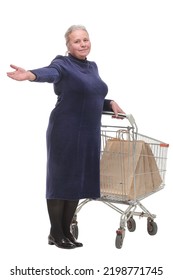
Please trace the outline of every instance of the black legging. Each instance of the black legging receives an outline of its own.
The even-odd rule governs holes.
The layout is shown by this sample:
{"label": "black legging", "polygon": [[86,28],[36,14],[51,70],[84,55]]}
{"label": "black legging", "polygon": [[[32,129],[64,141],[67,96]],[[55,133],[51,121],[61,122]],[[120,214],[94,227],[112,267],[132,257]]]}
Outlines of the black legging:
{"label": "black legging", "polygon": [[67,200],[51,199],[47,199],[47,205],[51,227],[50,234],[57,240],[59,240],[65,237],[69,237],[71,236],[70,227],[71,223],[77,207],[79,200]]}

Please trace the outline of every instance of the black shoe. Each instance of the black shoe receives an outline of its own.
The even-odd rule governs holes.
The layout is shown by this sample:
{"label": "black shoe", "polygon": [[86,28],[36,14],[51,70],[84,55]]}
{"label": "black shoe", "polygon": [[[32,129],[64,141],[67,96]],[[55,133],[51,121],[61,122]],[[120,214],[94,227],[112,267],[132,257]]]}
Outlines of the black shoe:
{"label": "black shoe", "polygon": [[72,249],[78,247],[73,243],[69,240],[69,239],[65,237],[57,241],[58,240],[54,240],[56,239],[50,235],[49,234],[48,240],[48,244],[50,245],[54,245],[60,248],[67,249]]}
{"label": "black shoe", "polygon": [[77,247],[81,247],[84,245],[82,243],[78,242],[77,241],[73,235],[72,235],[67,238]]}

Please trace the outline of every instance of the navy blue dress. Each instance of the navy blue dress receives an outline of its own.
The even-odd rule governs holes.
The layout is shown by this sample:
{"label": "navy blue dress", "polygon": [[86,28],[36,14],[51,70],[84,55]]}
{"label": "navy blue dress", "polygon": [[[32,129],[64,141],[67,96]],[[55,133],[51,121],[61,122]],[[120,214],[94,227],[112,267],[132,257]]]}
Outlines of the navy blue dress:
{"label": "navy blue dress", "polygon": [[99,75],[96,63],[91,61],[78,59],[69,54],[68,56],[58,56],[53,60],[49,66],[33,70],[31,70],[36,76],[36,82],[46,82],[53,83],[55,93],[58,97],[57,103],[50,115],[47,131],[47,174],[46,199],[56,199],[73,200],[87,198],[96,198],[100,197],[100,131],[102,110],[110,110],[110,100],[105,99],[108,90],[107,86],[101,79]]}

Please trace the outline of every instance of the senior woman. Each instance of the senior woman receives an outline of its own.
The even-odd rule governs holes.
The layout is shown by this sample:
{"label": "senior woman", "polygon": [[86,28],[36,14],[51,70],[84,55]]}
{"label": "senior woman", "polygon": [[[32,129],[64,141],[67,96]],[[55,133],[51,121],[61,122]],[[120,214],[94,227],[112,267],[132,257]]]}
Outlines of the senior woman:
{"label": "senior woman", "polygon": [[48,243],[64,249],[70,249],[83,246],[83,244],[77,241],[70,231],[70,225],[80,199],[88,198],[95,199],[100,197],[100,130],[102,110],[113,111],[118,119],[118,113],[125,113],[114,100],[106,99],[108,88],[99,75],[96,63],[87,59],[91,49],[91,44],[88,32],[84,26],[78,25],[72,25],[65,34],[67,50],[67,55],[64,56],[60,55],[56,56],[48,66],[29,71],[11,64],[13,71],[7,73],[8,77],[18,81],[22,81],[27,80],[37,82],[44,82],[53,83],[54,91],[57,96],[57,103],[50,115],[47,131],[47,168],[46,195],[48,212],[51,226],[48,238]]}

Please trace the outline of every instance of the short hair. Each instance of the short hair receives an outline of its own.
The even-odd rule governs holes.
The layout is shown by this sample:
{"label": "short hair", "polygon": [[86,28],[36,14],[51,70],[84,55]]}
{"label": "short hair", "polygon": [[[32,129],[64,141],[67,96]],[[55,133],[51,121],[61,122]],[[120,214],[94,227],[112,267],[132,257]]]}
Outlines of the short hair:
{"label": "short hair", "polygon": [[65,34],[66,45],[68,45],[69,40],[69,36],[73,31],[78,30],[83,30],[87,32],[88,34],[88,32],[85,26],[81,25],[74,25],[70,26],[67,30]]}

